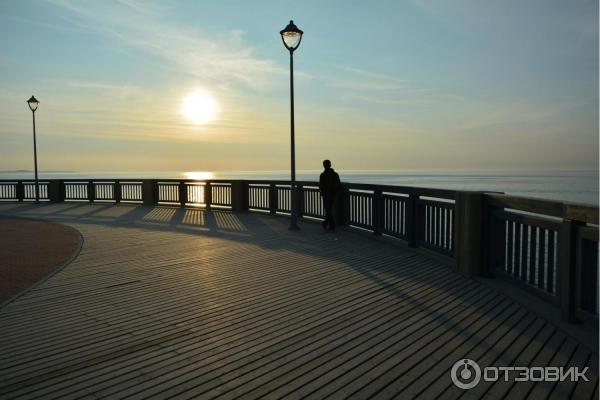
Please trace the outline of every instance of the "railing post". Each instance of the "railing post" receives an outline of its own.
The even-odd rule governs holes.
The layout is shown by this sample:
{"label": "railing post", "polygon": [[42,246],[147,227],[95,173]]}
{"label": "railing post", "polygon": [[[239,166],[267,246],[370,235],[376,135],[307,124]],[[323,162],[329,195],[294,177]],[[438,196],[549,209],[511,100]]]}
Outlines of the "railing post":
{"label": "railing post", "polygon": [[341,226],[348,225],[350,220],[350,197],[349,188],[346,184],[342,184],[342,187],[339,192],[334,202],[333,211],[333,216],[335,221],[337,225]]}
{"label": "railing post", "polygon": [[296,183],[297,199],[297,218],[302,218],[304,213],[304,197],[303,186],[304,185]]}
{"label": "railing post", "polygon": [[16,185],[16,195],[17,199],[19,202],[23,202],[24,201],[25,193],[24,185],[22,181],[18,181]]}
{"label": "railing post", "polygon": [[561,226],[558,238],[559,239],[557,253],[557,289],[560,302],[561,312],[562,319],[569,322],[577,322],[576,314],[577,306],[576,301],[577,297],[576,290],[576,268],[577,228],[585,224],[579,221],[564,219]]}
{"label": "railing post", "polygon": [[373,193],[372,204],[372,215],[373,233],[377,236],[381,236],[383,228],[384,222],[384,203],[382,191],[379,189],[375,189]]}
{"label": "railing post", "polygon": [[212,205],[212,186],[210,181],[206,181],[205,183],[203,192],[204,198],[203,200],[205,207],[206,210],[210,210]]}
{"label": "railing post", "polygon": [[87,188],[88,200],[89,202],[93,202],[95,199],[95,186],[93,181],[91,179],[89,182],[88,180]]}
{"label": "railing post", "polygon": [[483,207],[482,208],[483,196],[481,192],[463,192],[457,191],[455,198],[455,255],[457,268],[459,272],[468,277],[481,275],[482,269],[482,247],[483,243],[482,239]]}
{"label": "railing post", "polygon": [[422,224],[422,219],[418,218],[419,216],[417,204],[418,196],[417,194],[413,194],[411,193],[406,201],[405,210],[405,219],[406,239],[410,247],[418,247],[418,228],[420,221]]}
{"label": "railing post", "polygon": [[248,186],[246,181],[241,180],[231,181],[231,201],[232,211],[248,211]]}
{"label": "railing post", "polygon": [[142,197],[143,205],[148,206],[153,206],[157,204],[157,198],[158,200],[157,191],[157,182],[154,180],[142,180]]}
{"label": "railing post", "polygon": [[114,198],[116,203],[120,203],[122,198],[121,185],[119,180],[116,180],[113,185],[114,191],[113,190],[114,196]]}
{"label": "railing post", "polygon": [[421,241],[425,242],[427,233],[426,230],[431,228],[427,219],[428,216],[426,212],[427,210],[427,206],[417,198],[416,203],[416,211],[415,215],[416,231],[416,246],[418,247]]}
{"label": "railing post", "polygon": [[184,181],[180,181],[179,183],[178,190],[178,196],[180,204],[180,207],[185,207],[186,203],[188,202],[187,193],[187,187]]}
{"label": "railing post", "polygon": [[577,273],[577,278],[576,285],[578,294],[577,299],[578,308],[595,314],[598,302],[597,284],[598,280],[598,232],[596,229],[594,237],[583,237],[581,228],[577,235],[577,245],[576,249],[577,255]]}
{"label": "railing post", "polygon": [[506,232],[506,222],[497,218],[496,213],[502,210],[488,204],[484,200],[484,214],[485,222],[483,238],[484,242],[484,254],[483,258],[484,262],[482,266],[482,275],[493,278],[495,269],[504,269],[505,264]]}
{"label": "railing post", "polygon": [[[270,214],[276,214],[278,206],[278,196],[276,184],[272,183],[269,186],[268,192],[269,204],[269,210]],[[290,189],[290,203],[293,204],[292,198],[293,194],[291,188]]]}
{"label": "railing post", "polygon": [[50,180],[48,184],[48,195],[49,201],[54,203],[56,202],[60,202],[64,201],[63,191],[61,185],[62,187],[62,181],[58,180]]}

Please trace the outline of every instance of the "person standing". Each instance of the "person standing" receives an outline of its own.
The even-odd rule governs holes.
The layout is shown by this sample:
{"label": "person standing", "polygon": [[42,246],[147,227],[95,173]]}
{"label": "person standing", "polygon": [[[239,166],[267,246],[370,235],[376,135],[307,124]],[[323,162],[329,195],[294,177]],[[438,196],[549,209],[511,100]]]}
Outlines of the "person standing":
{"label": "person standing", "polygon": [[323,199],[323,203],[325,211],[325,219],[322,223],[323,228],[332,232],[335,232],[335,223],[333,215],[333,208],[335,200],[341,188],[341,184],[339,176],[331,166],[331,160],[323,160],[324,171],[320,175],[319,186],[320,192]]}

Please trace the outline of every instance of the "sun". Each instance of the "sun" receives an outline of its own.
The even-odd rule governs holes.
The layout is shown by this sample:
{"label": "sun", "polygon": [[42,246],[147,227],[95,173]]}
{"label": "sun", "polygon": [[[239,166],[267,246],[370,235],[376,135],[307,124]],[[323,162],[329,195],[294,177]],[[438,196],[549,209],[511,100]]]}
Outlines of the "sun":
{"label": "sun", "polygon": [[182,100],[181,109],[181,113],[191,122],[195,124],[205,124],[212,121],[217,117],[219,110],[219,105],[214,96],[210,92],[204,91],[196,91],[189,94]]}

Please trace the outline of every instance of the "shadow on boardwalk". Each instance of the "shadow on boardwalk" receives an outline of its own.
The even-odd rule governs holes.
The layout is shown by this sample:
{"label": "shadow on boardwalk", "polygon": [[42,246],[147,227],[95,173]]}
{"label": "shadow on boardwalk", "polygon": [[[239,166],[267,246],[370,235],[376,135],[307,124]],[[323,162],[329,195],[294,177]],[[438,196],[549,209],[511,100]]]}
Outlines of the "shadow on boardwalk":
{"label": "shadow on boardwalk", "polygon": [[[63,203],[50,205],[0,204],[0,214],[45,217],[74,226],[83,233],[85,243],[79,258],[62,272],[0,312],[0,395],[47,398],[91,394],[97,397],[158,396],[245,398],[279,397],[428,398],[488,397],[541,398],[551,393],[560,398],[592,398],[598,389],[597,355],[546,321],[475,281],[465,279],[439,263],[412,251],[367,238],[347,230],[335,235],[324,233],[318,224],[303,223],[301,232],[287,231],[287,219],[256,214],[163,207]],[[453,386],[449,370],[461,358],[470,358],[485,366],[590,366],[589,382],[483,382],[467,393]]]}

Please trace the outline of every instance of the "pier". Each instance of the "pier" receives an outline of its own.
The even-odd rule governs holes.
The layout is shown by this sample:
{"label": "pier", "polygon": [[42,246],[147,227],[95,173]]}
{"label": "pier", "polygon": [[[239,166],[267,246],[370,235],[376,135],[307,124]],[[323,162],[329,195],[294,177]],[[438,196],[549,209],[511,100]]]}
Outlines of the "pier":
{"label": "pier", "polygon": [[[84,243],[77,257],[64,268],[0,309],[0,397],[5,398],[284,398],[548,398],[598,398],[598,209],[594,207],[491,193],[345,183],[334,210],[342,228],[335,234],[324,233],[318,222],[324,211],[315,182],[298,182],[301,231],[287,230],[292,192],[288,181],[99,179],[95,180],[49,180],[40,182],[41,204],[34,204],[35,189],[32,181],[0,181],[0,215],[46,219],[73,227],[81,233]],[[449,375],[453,364],[467,357],[483,366],[547,366],[587,368],[587,381],[542,382],[486,381],[467,391],[455,387]]]}

